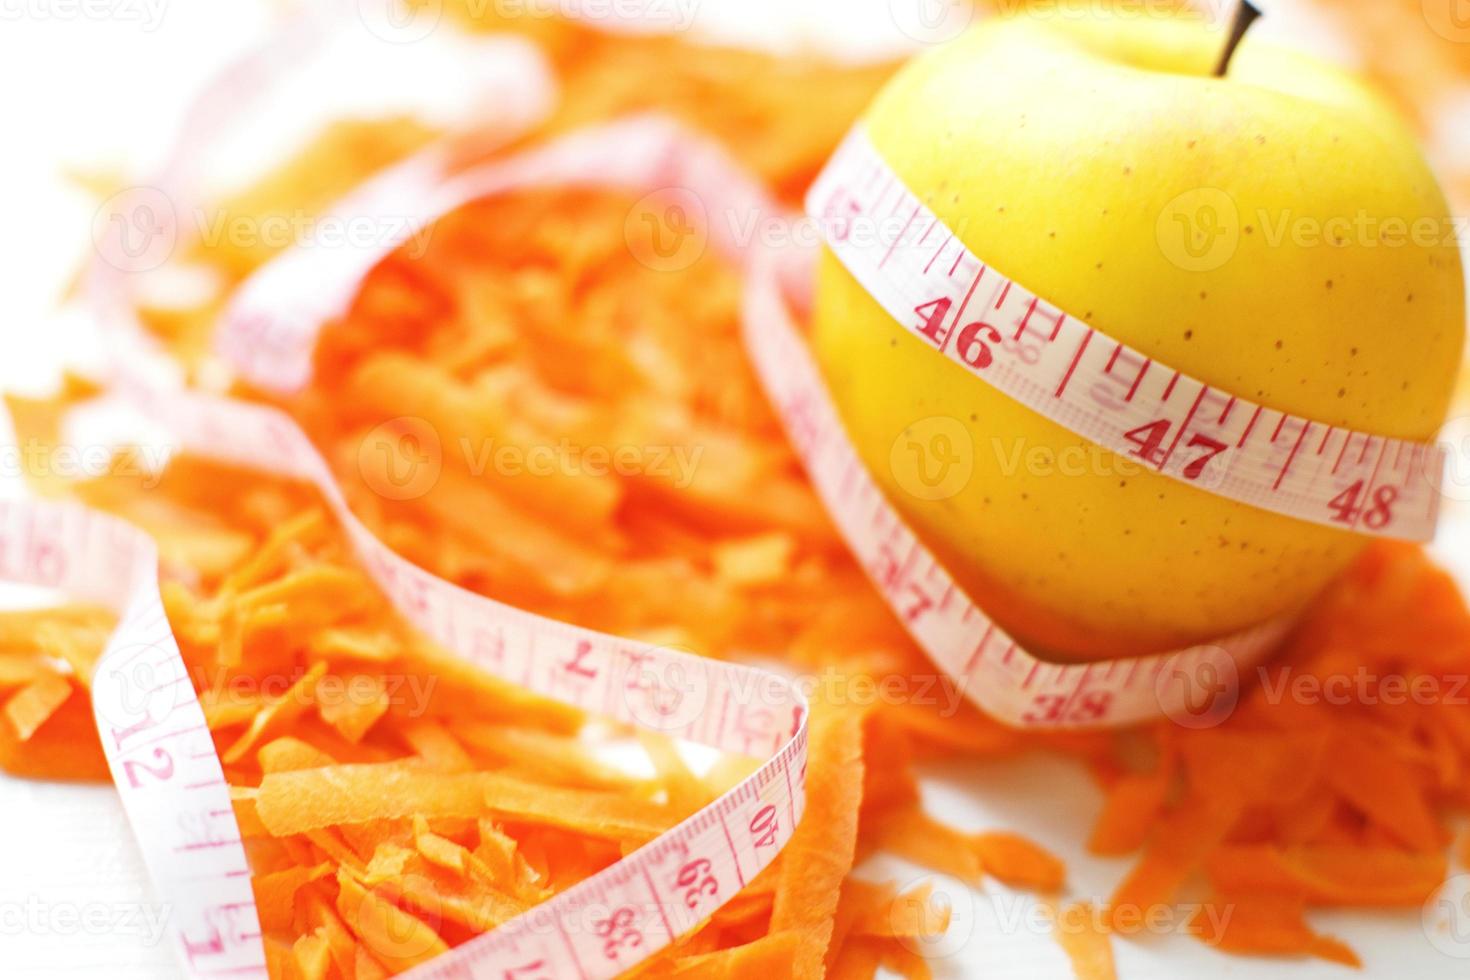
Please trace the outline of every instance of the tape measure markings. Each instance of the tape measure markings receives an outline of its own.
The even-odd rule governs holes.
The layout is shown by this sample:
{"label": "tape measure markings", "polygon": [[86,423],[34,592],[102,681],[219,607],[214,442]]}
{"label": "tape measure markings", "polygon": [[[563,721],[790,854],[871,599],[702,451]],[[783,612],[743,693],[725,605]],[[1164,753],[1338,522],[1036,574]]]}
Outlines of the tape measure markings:
{"label": "tape measure markings", "polygon": [[[665,865],[682,854],[708,863],[721,904],[771,861],[802,816],[806,734],[804,706],[794,689],[781,704],[751,706],[739,697],[764,671],[654,649],[536,617],[438,579],[393,553],[351,514],[326,462],[288,416],[271,408],[160,387],[143,359],[140,324],[111,295],[103,303],[113,315],[123,386],[154,418],[166,420],[184,447],[211,458],[307,480],[318,487],[371,576],[411,622],[473,663],[534,690],[636,723],[702,691],[702,704],[658,729],[730,751],[774,755],[736,789],[627,858],[543,905],[413,971],[413,977],[530,975],[608,977],[631,965],[695,923]],[[1064,728],[1127,724],[1187,706],[1188,694],[1158,689],[1159,677],[1228,660],[1233,668],[1263,657],[1286,627],[1276,622],[1203,647],[1121,663],[1058,665],[1037,660],[984,615],[899,517],[851,447],[786,304],[776,256],[756,249],[746,286],[742,321],[751,358],[822,498],[859,561],[921,647],[988,713],[1019,727]],[[547,182],[650,189],[659,180],[696,189],[704,200],[739,208],[772,207],[723,154],[666,120],[647,118],[589,129],[442,187],[424,214],[442,213],[478,197]],[[237,326],[248,323],[265,345],[281,345],[264,359],[236,363],[249,378],[276,353],[309,358],[321,317],[299,316],[306,288],[348,297],[391,248],[380,245],[332,267],[332,282],[270,270],[279,264],[307,262],[299,252],[284,252],[241,289],[225,321],[219,349],[241,355]],[[988,271],[980,263],[958,283],[966,292],[955,322],[974,295],[1001,310],[1022,294],[1005,281],[987,296],[979,288]],[[1101,348],[1089,335],[1073,353],[1064,394]],[[1175,378],[1169,390],[1190,391],[1195,413],[1209,404],[1207,393]],[[688,687],[670,690],[669,672],[641,672],[650,664],[677,668]],[[1018,339],[1047,308],[1032,296]],[[156,828],[133,820],[144,847],[162,838]],[[1147,361],[1130,383],[1129,402],[1150,373]],[[1050,325],[1053,341],[1074,325],[1059,315]],[[621,941],[639,935],[637,957],[623,958]],[[581,917],[597,908],[609,910],[589,930]],[[222,872],[233,882],[249,874],[237,865]],[[1109,356],[1108,374],[1125,353],[1120,344]],[[957,275],[967,253],[958,248],[950,274]],[[547,161],[555,163],[553,178],[538,177]],[[930,266],[950,244],[952,234],[929,259]],[[1220,410],[1221,425],[1233,414],[1228,404]],[[638,671],[638,684],[618,683]]]}
{"label": "tape measure markings", "polygon": [[1026,651],[971,600],[898,514],[854,450],[785,300],[784,284],[805,277],[781,275],[778,264],[792,259],[769,252],[757,258],[747,280],[742,317],[749,356],[822,501],[858,561],[918,645],[957,682],[964,694],[993,717],[1022,728],[1074,728],[1128,724],[1185,710],[1189,688],[1160,690],[1159,679],[1166,671],[1183,673],[1187,683],[1204,665],[1229,662],[1235,669],[1263,658],[1286,631],[1286,622],[1272,622],[1199,647],[1132,660],[1119,679],[1119,661],[1072,665],[1045,662]]}
{"label": "tape measure markings", "polygon": [[[790,683],[765,671],[660,649],[533,616],[436,578],[392,552],[352,515],[328,465],[289,416],[271,408],[164,386],[151,343],[119,292],[126,287],[114,270],[94,268],[93,287],[118,367],[117,388],[173,434],[180,447],[204,457],[311,482],[338,518],[364,567],[410,623],[483,668],[547,696],[666,734],[769,760],[731,792],[627,858],[524,915],[422,967],[414,976],[505,975],[505,971],[546,969],[556,976],[610,977],[636,964],[721,905],[777,855],[803,813],[806,703]],[[207,813],[234,831],[180,844],[177,828],[165,820],[129,817],[161,888],[181,874],[214,892],[214,915],[242,923],[229,937],[261,954],[249,878],[223,774],[210,742],[209,751],[186,753],[213,767],[186,785],[215,802]],[[521,187],[545,172],[531,163],[553,160],[569,179],[603,180],[607,161],[636,177],[655,159],[683,166],[702,166],[669,122],[660,119],[558,142],[556,155],[520,158],[518,167],[480,175],[490,183],[460,184],[425,207],[449,210],[473,192]],[[299,336],[314,334],[321,324],[309,316],[286,320],[288,329],[274,330],[270,322],[240,318],[231,322],[280,347],[252,363],[283,365],[270,359],[283,348],[310,357]],[[691,855],[710,900],[689,903],[676,878],[662,885],[660,859],[679,853]],[[314,279],[314,290],[354,289],[386,251],[375,250],[334,263],[335,280]],[[297,299],[311,281],[286,272],[274,275],[267,299]],[[233,850],[241,857],[219,876],[191,875],[202,855]],[[194,694],[175,651],[157,663],[177,672],[166,684]],[[175,935],[189,975],[205,976],[188,935]],[[205,723],[201,712],[196,722],[158,735],[155,741],[179,745]],[[171,643],[161,605],[142,611]],[[143,620],[129,616],[116,635],[137,638]],[[220,348],[241,353],[253,349],[226,335]],[[588,909],[608,908],[608,918],[586,922]],[[421,176],[422,167],[402,170],[405,181]],[[720,710],[705,710],[717,695]],[[287,302],[283,314],[302,309]]]}
{"label": "tape measure markings", "polygon": [[[829,249],[905,331],[975,376],[1084,438],[1182,482],[1247,504],[1319,524],[1369,534],[1421,540],[1431,539],[1438,508],[1437,481],[1445,463],[1441,446],[1362,434],[1256,405],[1159,363],[1048,303],[969,253],[950,228],[934,252],[918,248],[943,222],[891,171],[859,125],[845,140],[807,194],[807,211],[820,224]],[[879,224],[911,207],[910,217],[895,234],[885,235]],[[966,321],[975,294],[985,296],[986,316]],[[1342,469],[1349,445],[1362,438],[1361,458]],[[854,223],[871,219],[877,235],[854,236]],[[1322,432],[1316,452],[1304,448],[1313,432]],[[1379,456],[1369,467],[1368,450],[1376,442]],[[954,252],[947,273],[939,259]],[[1237,404],[1251,410],[1237,416]]]}
{"label": "tape measure markings", "polygon": [[151,538],[123,522],[70,503],[16,500],[0,502],[0,572],[9,580],[53,588],[108,605],[120,614],[119,624],[99,657],[93,678],[84,679],[91,692],[100,740],[131,825],[153,827],[155,836],[169,838],[167,847],[143,847],[143,855],[161,899],[170,903],[169,927],[180,955],[195,975],[266,976],[266,970],[246,858],[220,763],[208,735],[204,715],[168,627],[156,581],[157,550]]}

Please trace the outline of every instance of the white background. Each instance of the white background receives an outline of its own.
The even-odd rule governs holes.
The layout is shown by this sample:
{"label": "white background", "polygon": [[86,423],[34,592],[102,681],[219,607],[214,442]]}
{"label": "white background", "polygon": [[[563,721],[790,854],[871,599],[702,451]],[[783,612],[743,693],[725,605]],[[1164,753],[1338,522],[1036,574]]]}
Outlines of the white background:
{"label": "white background", "polygon": [[[96,203],[62,176],[67,169],[137,178],[156,162],[191,95],[210,73],[266,30],[277,5],[243,0],[0,0],[0,387],[35,392],[48,389],[63,358],[87,363],[94,355],[84,314],[58,308],[58,297],[88,247]],[[152,896],[112,789],[21,782],[0,775],[0,977],[176,977],[170,953],[156,938],[166,907]],[[1096,859],[1079,849],[1101,798],[1080,768],[1041,754],[1011,762],[935,770],[925,786],[931,810],[963,828],[1018,829],[1061,854],[1069,865],[1071,897],[1105,898],[1132,861]],[[787,49],[819,45],[855,56],[915,48],[938,0],[669,0],[661,9],[679,17],[692,11],[697,30]],[[422,104],[440,116],[472,114],[476,48],[436,34],[428,45],[387,44],[359,25],[339,44],[332,70],[318,73],[309,100],[315,108],[381,112],[389,105]],[[1065,959],[1031,907],[1035,900],[991,884],[978,893],[941,880],[957,911],[938,975],[1017,978],[1067,976]],[[1465,958],[1447,956],[1428,943],[1418,909],[1389,913],[1318,913],[1312,921],[1323,931],[1345,937],[1364,955],[1368,976],[1452,977],[1470,975],[1470,943],[1458,948]],[[1114,943],[1124,980],[1179,977],[1304,978],[1350,976],[1331,964],[1222,957],[1180,934]],[[1278,2],[1265,31],[1341,59],[1351,59],[1351,47],[1303,13]],[[1461,564],[1470,583],[1470,537],[1462,517],[1441,536],[1439,552]],[[311,113],[293,104],[282,108],[272,131],[295,139],[305,132]],[[907,882],[926,877],[914,867],[883,859],[870,871]]]}

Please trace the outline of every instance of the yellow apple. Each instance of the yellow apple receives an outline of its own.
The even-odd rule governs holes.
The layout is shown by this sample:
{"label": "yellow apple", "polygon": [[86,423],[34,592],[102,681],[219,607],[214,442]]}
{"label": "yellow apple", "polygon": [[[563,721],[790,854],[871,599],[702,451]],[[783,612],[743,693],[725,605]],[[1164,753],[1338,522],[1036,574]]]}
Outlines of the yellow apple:
{"label": "yellow apple", "polygon": [[[991,21],[908,64],[880,93],[864,118],[870,139],[898,175],[982,261],[1106,334],[1217,388],[1282,411],[1389,437],[1429,439],[1444,421],[1464,334],[1464,282],[1446,202],[1407,129],[1379,97],[1345,73],[1308,57],[1245,40],[1224,78],[1212,77],[1223,35],[1199,23],[1143,18],[1019,18]],[[843,417],[863,457],[893,501],[988,613],[1032,650],[1065,660],[1139,654],[1207,640],[1301,607],[1356,555],[1364,538],[1217,497],[1096,448],[939,356],[881,308],[825,249],[818,271],[813,343]],[[963,455],[962,479],[939,494],[926,492],[903,470],[904,446],[921,451],[933,439],[937,449]]]}

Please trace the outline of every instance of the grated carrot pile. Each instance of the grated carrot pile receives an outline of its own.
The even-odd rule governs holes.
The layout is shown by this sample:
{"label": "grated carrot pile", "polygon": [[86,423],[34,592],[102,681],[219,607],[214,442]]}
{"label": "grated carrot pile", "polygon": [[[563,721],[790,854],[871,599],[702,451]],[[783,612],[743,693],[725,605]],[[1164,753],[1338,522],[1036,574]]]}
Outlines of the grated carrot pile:
{"label": "grated carrot pile", "polygon": [[[709,250],[672,269],[641,264],[630,245],[641,211],[629,196],[553,189],[478,202],[439,221],[423,255],[396,254],[373,273],[348,314],[323,333],[313,386],[285,404],[332,462],[355,512],[398,552],[455,583],[547,616],[718,657],[773,656],[816,679],[806,819],[776,865],[637,976],[873,977],[878,967],[928,977],[922,940],[948,925],[927,891],[862,879],[854,865],[884,852],[980,886],[986,878],[1051,895],[1066,887],[1064,866],[1042,847],[1007,831],[949,827],[925,812],[915,767],[930,759],[986,761],[1040,749],[1082,760],[1106,792],[1088,847],[1100,854],[1141,854],[1113,896],[1059,911],[1058,937],[1082,977],[1112,975],[1110,933],[1128,937],[1142,913],[1203,883],[1225,916],[1198,915],[1190,931],[1223,951],[1356,961],[1347,945],[1310,928],[1311,907],[1418,905],[1447,875],[1448,818],[1470,804],[1470,713],[1451,690],[1470,670],[1470,614],[1452,582],[1416,549],[1378,545],[1328,594],[1220,726],[1196,731],[1165,723],[1127,733],[1021,735],[983,717],[918,652],[838,541],[756,385],[738,341],[738,274]],[[749,772],[750,760],[725,759],[698,775],[666,741],[642,739],[650,776],[631,776],[605,760],[606,726],[478,674],[408,631],[348,555],[343,538],[308,490],[182,458],[155,489],[119,473],[67,491],[140,524],[159,540],[169,616],[205,707],[247,837],[274,977],[355,978],[398,973],[556,894],[653,837]],[[654,39],[611,38],[561,20],[516,23],[543,43],[564,79],[561,106],[537,137],[634,108],[663,108],[718,136],[786,201],[794,200],[891,66],[853,69]],[[106,779],[84,687],[110,622],[101,611],[72,608],[0,615],[0,766],[17,775]],[[393,122],[343,124],[228,207],[243,213],[318,206],[433,135]],[[139,311],[184,363],[202,369],[222,291],[200,306]],[[55,415],[88,391],[82,385],[49,402],[10,401],[21,436],[55,440]],[[222,245],[189,254],[231,286],[268,256]],[[1394,679],[1436,686],[1430,699],[1387,698]],[[1365,673],[1327,704],[1302,694]],[[1097,926],[1063,931],[1073,913]]]}
{"label": "grated carrot pile", "polygon": [[[273,976],[366,977],[400,972],[553,896],[666,830],[749,772],[752,761],[731,757],[697,776],[667,742],[643,735],[648,776],[603,756],[612,736],[578,712],[484,676],[407,629],[348,556],[346,540],[307,491],[264,477],[183,458],[150,490],[136,477],[112,476],[74,486],[75,497],[149,527],[167,544],[170,528],[216,540],[186,560],[176,552],[163,559],[165,605],[222,759],[249,854]],[[646,976],[740,976],[755,963],[780,975],[820,977],[823,962],[858,944],[916,977],[928,974],[905,944],[937,928],[926,895],[853,878],[870,715],[819,700],[814,707],[808,820],[776,864],[677,946],[639,969]],[[112,623],[108,614],[84,606],[0,614],[1,766],[29,777],[106,779],[83,683]],[[840,891],[848,922],[841,936],[833,931]]]}
{"label": "grated carrot pile", "polygon": [[1115,759],[1096,763],[1110,793],[1089,845],[1098,853],[1124,853],[1144,844],[1142,859],[1112,897],[1114,916],[1171,901],[1187,879],[1202,874],[1219,902],[1233,911],[1227,929],[1211,931],[1200,924],[1199,938],[1239,952],[1312,954],[1354,965],[1357,957],[1344,944],[1312,933],[1301,913],[1310,906],[1419,907],[1436,891],[1447,875],[1448,817],[1470,805],[1470,614],[1453,580],[1413,546],[1378,544],[1315,605],[1282,656],[1254,671],[1239,704],[1224,725],[1198,730],[1162,725],[1150,733],[1158,761],[1145,772],[1122,770]]}

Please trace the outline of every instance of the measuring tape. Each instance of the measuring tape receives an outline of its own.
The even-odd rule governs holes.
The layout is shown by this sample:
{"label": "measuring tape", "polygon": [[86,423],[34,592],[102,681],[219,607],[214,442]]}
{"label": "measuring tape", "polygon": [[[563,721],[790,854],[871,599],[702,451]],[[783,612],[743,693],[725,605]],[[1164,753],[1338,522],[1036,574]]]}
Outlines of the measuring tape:
{"label": "measuring tape", "polygon": [[[1417,541],[1431,540],[1437,520],[1445,450],[1437,445],[1381,437],[1294,416],[1250,402],[1164,365],[1050,304],[975,256],[901,181],[858,125],[846,138],[809,191],[806,211],[819,222],[829,249],[887,313],[934,352],[1050,420],[1103,447],[1182,482],[1247,505],[1339,529]],[[857,222],[878,233],[853,235]],[[884,223],[892,223],[899,231],[884,236]]]}
{"label": "measuring tape", "polygon": [[[112,350],[116,391],[168,431],[178,450],[314,484],[345,531],[359,560],[406,619],[440,644],[496,676],[585,710],[718,749],[766,759],[751,777],[648,845],[524,915],[413,971],[415,977],[607,978],[622,973],[695,927],[769,864],[788,840],[803,811],[808,708],[794,683],[767,671],[690,655],[545,619],[465,590],[412,564],[384,545],[351,513],[328,465],[293,419],[277,409],[185,390],[131,310],[122,273],[99,262],[89,283]],[[170,923],[170,935],[189,976],[265,974],[265,964],[247,865],[227,786],[186,671],[157,600],[156,555],[146,537],[133,531],[131,559],[138,595],[108,597],[125,615],[97,669],[95,707],[104,747],[128,816],[159,892],[193,911]],[[737,174],[716,148],[688,139],[670,120],[648,118],[578,134],[508,162],[448,178],[434,150],[383,173],[348,199],[355,213],[413,214],[424,223],[486,194],[552,184],[656,188],[673,168]],[[219,348],[245,377],[299,385],[309,380],[312,342],[324,320],[345,307],[367,273],[401,241],[385,239],[322,262],[304,251],[284,253],[243,287],[219,331]],[[5,554],[64,555],[65,567],[114,567],[89,560],[81,542],[54,534],[39,546],[4,544]],[[12,504],[31,538],[54,505]],[[119,522],[72,507],[82,523],[125,528]],[[742,179],[747,203],[760,200],[759,190]],[[36,579],[26,568],[6,569],[12,578]],[[692,872],[700,885],[692,902],[687,880]],[[129,652],[144,648],[148,659],[136,662]]]}
{"label": "measuring tape", "polygon": [[[135,321],[114,295],[104,296],[100,310],[111,322],[120,393],[168,429],[178,448],[198,456],[312,483],[340,523],[361,563],[404,617],[429,637],[487,672],[544,696],[662,734],[765,760],[752,776],[648,845],[533,910],[411,973],[416,977],[610,978],[628,969],[696,926],[769,864],[788,840],[802,813],[807,730],[805,698],[789,680],[756,668],[720,662],[549,620],[480,596],[428,573],[392,552],[352,514],[327,464],[292,418],[274,408],[210,396],[159,383]],[[94,706],[103,743],[129,819],[159,891],[192,914],[169,927],[189,976],[265,974],[263,949],[238,827],[212,741],[157,598],[156,553],[133,540],[132,566],[147,581],[119,607],[128,611],[97,666]],[[35,544],[4,543],[4,552],[59,556],[65,568],[91,563],[77,541],[57,532]],[[27,543],[46,530],[47,505],[15,504]],[[117,284],[102,272],[92,286],[105,291]],[[138,672],[134,655],[146,649],[148,670]],[[158,704],[157,693],[165,689],[177,695]],[[693,872],[700,887],[692,894],[687,880]],[[208,828],[202,838],[190,837],[190,828]],[[216,860],[198,860],[203,849]]]}
{"label": "measuring tape", "polygon": [[[353,516],[325,461],[291,418],[276,409],[187,391],[168,380],[128,302],[126,284],[115,270],[96,268],[91,284],[114,341],[120,390],[171,432],[181,448],[205,457],[311,482],[343,526],[359,559],[404,616],[436,641],[491,673],[572,705],[727,751],[767,757],[755,774],[668,833],[556,898],[414,970],[412,977],[606,978],[624,972],[698,924],[766,866],[788,839],[803,810],[807,707],[795,685],[762,671],[674,652],[544,619],[462,589],[398,557]],[[787,302],[807,277],[810,257],[740,249],[731,222],[710,227],[712,240],[749,265],[742,318],[750,355],[824,501],[853,551],[918,642],[983,710],[1017,727],[1068,728],[1126,724],[1160,716],[1189,717],[1212,706],[1198,703],[1200,679],[1231,689],[1236,670],[1266,655],[1287,626],[1279,621],[1191,650],[1124,661],[1075,665],[1043,663],[1012,641],[962,592],[881,494],[848,440]],[[164,897],[192,910],[169,925],[188,975],[264,973],[264,959],[243,850],[219,762],[157,599],[154,552],[135,538],[96,568],[128,566],[133,591],[106,595],[125,615],[98,667],[93,696],[109,764],[153,878]],[[712,214],[780,213],[721,150],[662,118],[646,117],[587,130],[497,164],[446,177],[433,157],[415,160],[384,174],[350,200],[355,213],[413,214],[415,228],[482,196],[541,186],[581,186],[643,191],[680,187],[697,194]],[[288,391],[309,381],[311,353],[323,322],[345,310],[366,276],[396,245],[387,241],[351,248],[325,267],[307,250],[284,252],[238,290],[222,320],[217,348],[244,378],[262,387]],[[87,526],[122,541],[119,523],[55,505],[23,503],[4,511],[5,555],[62,556],[63,568],[92,566]],[[691,866],[716,884],[707,904],[688,905],[682,881]],[[43,577],[40,558],[4,570],[19,579]],[[817,189],[830,189],[848,185],[841,166],[826,173]],[[1070,375],[1081,371],[1087,347],[1105,341],[1090,330]],[[610,943],[606,930],[637,933],[639,944]],[[116,587],[52,574],[58,586]],[[140,674],[126,657],[137,648],[150,667]],[[1052,342],[1061,340],[1066,324],[1057,312]],[[836,162],[853,159],[850,140]]]}
{"label": "measuring tape", "polygon": [[[743,320],[747,351],[832,517],[860,561],[926,652],[957,679],[966,696],[994,717],[1020,728],[1070,728],[1128,724],[1166,715],[1189,718],[1210,687],[1230,686],[1238,667],[1261,659],[1287,629],[1279,620],[1192,649],[1121,661],[1068,665],[1045,662],[1028,653],[983,614],[911,531],[872,480],[850,445],[784,297],[792,289],[809,288],[811,253],[782,254],[743,247],[732,231],[768,217],[789,220],[716,144],[697,138],[667,118],[646,116],[581,131],[524,154],[449,178],[429,195],[422,194],[422,169],[411,160],[350,199],[357,213],[413,214],[421,224],[477,199],[518,189],[551,186],[619,188],[636,193],[677,188],[695,195],[707,212],[737,219],[710,225],[711,241],[736,260],[748,264]],[[323,268],[307,250],[284,253],[239,288],[222,318],[216,348],[242,377],[259,388],[289,393],[310,377],[312,352],[321,326],[345,312],[366,276],[396,245],[384,241]]]}
{"label": "measuring tape", "polygon": [[156,547],[150,536],[118,519],[74,504],[25,500],[0,501],[0,578],[60,590],[74,597],[106,605],[121,617],[88,683],[102,747],[156,888],[170,909],[167,928],[190,975],[265,973],[249,867],[223,772],[202,709],[166,617],[158,585]]}

